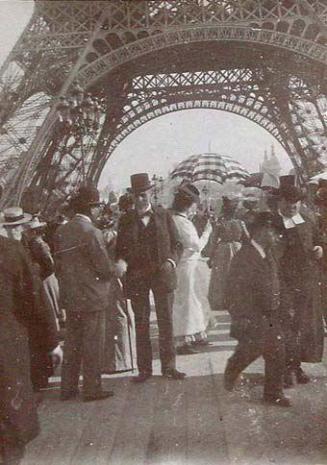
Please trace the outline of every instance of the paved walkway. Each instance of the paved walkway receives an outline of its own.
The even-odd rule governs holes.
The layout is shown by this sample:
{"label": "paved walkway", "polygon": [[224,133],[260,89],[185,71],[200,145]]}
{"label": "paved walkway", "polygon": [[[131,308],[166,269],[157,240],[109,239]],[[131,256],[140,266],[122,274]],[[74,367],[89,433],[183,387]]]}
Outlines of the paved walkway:
{"label": "paved walkway", "polygon": [[[289,410],[265,405],[261,402],[263,365],[261,360],[250,366],[245,376],[245,384],[232,393],[224,392],[222,384],[222,376],[226,361],[235,343],[228,336],[228,316],[222,312],[218,317],[218,326],[209,334],[213,345],[202,350],[201,354],[178,357],[178,367],[189,374],[185,381],[171,381],[156,375],[143,386],[130,383],[130,375],[105,377],[104,386],[115,390],[115,397],[93,403],[84,403],[80,401],[59,402],[59,389],[54,383],[51,390],[46,392],[45,399],[39,410],[41,420],[42,432],[36,440],[30,444],[22,465],[213,465],[327,465],[327,369],[325,364],[305,365],[306,372],[313,377],[311,384],[290,389],[288,393],[293,405]],[[154,372],[159,374],[159,365],[156,359]]]}

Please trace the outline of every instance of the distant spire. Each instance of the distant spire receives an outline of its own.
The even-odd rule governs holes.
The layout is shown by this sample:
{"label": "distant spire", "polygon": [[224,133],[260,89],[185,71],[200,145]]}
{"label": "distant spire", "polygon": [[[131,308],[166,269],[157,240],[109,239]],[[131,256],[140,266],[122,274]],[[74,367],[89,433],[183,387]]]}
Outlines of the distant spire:
{"label": "distant spire", "polygon": [[211,139],[208,144],[208,153],[211,153]]}

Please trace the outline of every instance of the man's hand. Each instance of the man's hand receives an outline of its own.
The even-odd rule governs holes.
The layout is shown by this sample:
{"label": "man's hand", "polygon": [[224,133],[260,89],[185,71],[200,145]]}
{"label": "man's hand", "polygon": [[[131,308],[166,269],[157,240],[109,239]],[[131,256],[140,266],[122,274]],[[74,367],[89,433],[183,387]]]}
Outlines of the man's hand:
{"label": "man's hand", "polygon": [[120,278],[126,273],[127,269],[127,264],[124,260],[120,259],[115,263],[114,268],[114,273],[117,278]]}
{"label": "man's hand", "polygon": [[321,246],[315,246],[313,249],[313,255],[316,260],[318,260],[322,258],[323,256],[323,250]]}

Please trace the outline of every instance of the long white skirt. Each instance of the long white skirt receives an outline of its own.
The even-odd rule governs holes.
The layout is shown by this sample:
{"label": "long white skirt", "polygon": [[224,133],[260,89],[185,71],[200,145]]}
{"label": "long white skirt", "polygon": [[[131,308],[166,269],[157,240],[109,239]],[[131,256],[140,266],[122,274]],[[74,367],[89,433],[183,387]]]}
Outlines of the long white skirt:
{"label": "long white skirt", "polygon": [[197,268],[200,260],[199,254],[195,254],[191,258],[180,261],[176,269],[177,275],[177,288],[175,295],[173,310],[174,337],[189,336],[199,332],[205,331],[207,324],[207,319],[201,301],[196,292],[195,287],[195,282],[197,274]]}

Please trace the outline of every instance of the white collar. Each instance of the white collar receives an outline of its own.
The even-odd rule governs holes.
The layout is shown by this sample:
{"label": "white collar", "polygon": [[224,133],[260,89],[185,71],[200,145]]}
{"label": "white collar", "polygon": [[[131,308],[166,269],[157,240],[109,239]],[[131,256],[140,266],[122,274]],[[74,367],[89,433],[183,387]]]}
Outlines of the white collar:
{"label": "white collar", "polygon": [[89,222],[92,223],[92,222],[91,218],[86,215],[78,213],[74,215],[76,216],[74,217],[78,217],[84,219]]}
{"label": "white collar", "polygon": [[266,257],[266,254],[262,246],[257,243],[254,239],[251,239],[251,245],[255,248],[262,258],[263,259],[267,258]]}
{"label": "white collar", "polygon": [[295,227],[300,224],[305,223],[305,221],[300,213],[295,214],[292,218],[286,217],[279,211],[278,213],[282,218],[284,226],[286,229],[290,229]]}

